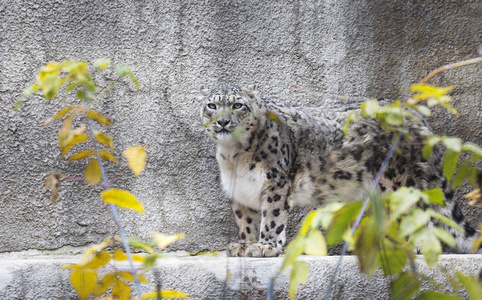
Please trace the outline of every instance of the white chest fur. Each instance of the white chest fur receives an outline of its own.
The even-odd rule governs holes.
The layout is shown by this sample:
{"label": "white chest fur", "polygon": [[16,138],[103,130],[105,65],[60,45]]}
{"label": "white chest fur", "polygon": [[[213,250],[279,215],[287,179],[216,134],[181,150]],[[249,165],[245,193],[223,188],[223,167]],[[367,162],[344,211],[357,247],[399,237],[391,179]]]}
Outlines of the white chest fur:
{"label": "white chest fur", "polygon": [[241,158],[230,158],[225,155],[221,155],[218,151],[217,159],[220,167],[221,181],[224,190],[231,199],[240,203],[245,206],[258,211],[261,209],[261,205],[260,196],[266,177],[264,173],[260,168],[255,168],[249,171],[249,164]]}

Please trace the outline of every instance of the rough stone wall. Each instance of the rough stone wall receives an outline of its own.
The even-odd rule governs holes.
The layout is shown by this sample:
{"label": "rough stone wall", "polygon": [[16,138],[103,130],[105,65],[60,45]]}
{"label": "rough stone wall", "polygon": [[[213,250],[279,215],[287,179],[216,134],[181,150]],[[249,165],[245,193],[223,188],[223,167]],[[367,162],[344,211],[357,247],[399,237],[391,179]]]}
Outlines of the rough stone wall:
{"label": "rough stone wall", "polygon": [[[409,85],[419,80],[435,67],[476,56],[476,49],[482,41],[482,4],[479,0],[459,1],[372,1],[367,0],[285,1],[69,1],[9,0],[0,2],[0,214],[0,252],[80,246],[100,241],[114,229],[108,209],[100,202],[98,189],[67,181],[62,182],[59,203],[53,206],[42,186],[46,174],[52,169],[71,175],[80,175],[83,168],[80,163],[59,162],[54,124],[44,128],[41,124],[61,106],[34,96],[16,112],[11,109],[24,88],[35,79],[37,69],[47,62],[72,58],[91,62],[99,56],[130,65],[143,87],[139,93],[131,86],[119,86],[119,94],[109,92],[97,108],[109,114],[117,122],[108,131],[116,140],[116,155],[132,144],[144,144],[150,147],[147,168],[138,180],[126,172],[116,182],[117,186],[130,190],[144,203],[146,215],[122,211],[121,216],[128,233],[145,237],[148,232],[185,233],[187,237],[177,247],[185,250],[220,249],[236,234],[227,198],[221,194],[214,154],[214,146],[203,133],[199,120],[198,90],[202,86],[257,84],[263,96],[295,105],[319,105],[330,99],[346,96],[353,98],[378,97],[394,98],[406,96]],[[439,134],[458,134],[466,140],[482,144],[480,113],[482,92],[482,69],[479,65],[449,71],[433,80],[434,84],[456,86],[453,94],[460,117],[456,118],[444,112],[436,114],[430,122]],[[481,220],[481,207],[466,211],[474,223]],[[306,95],[293,88],[291,80],[312,92]]]}

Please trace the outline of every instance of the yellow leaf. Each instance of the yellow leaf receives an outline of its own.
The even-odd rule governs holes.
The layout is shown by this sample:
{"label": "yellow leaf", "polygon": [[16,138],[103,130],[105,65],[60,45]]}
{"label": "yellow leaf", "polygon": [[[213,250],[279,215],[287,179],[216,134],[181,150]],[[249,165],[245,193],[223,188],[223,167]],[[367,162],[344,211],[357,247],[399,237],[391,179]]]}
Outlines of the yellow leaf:
{"label": "yellow leaf", "polygon": [[104,202],[116,205],[120,207],[130,209],[139,212],[144,213],[142,205],[132,194],[124,190],[114,189],[108,189],[110,190],[103,191],[100,195]]}
{"label": "yellow leaf", "polygon": [[110,254],[106,252],[100,252],[95,255],[90,262],[86,263],[83,268],[86,270],[96,270],[100,268],[109,262],[111,258]]}
{"label": "yellow leaf", "polygon": [[120,280],[116,280],[112,289],[112,294],[114,297],[118,297],[115,299],[122,300],[128,300],[130,296],[131,289],[129,285],[127,285],[124,281]]}
{"label": "yellow leaf", "polygon": [[153,239],[157,247],[161,250],[162,250],[177,240],[184,237],[184,234],[170,235],[166,235],[161,233],[155,232],[150,232],[150,234],[154,237]]}
{"label": "yellow leaf", "polygon": [[89,110],[87,113],[87,117],[96,121],[102,124],[107,125],[112,125],[113,123],[110,119],[102,115],[97,111],[93,110]]}
{"label": "yellow leaf", "polygon": [[45,66],[40,69],[37,79],[37,83],[38,87],[42,90],[44,97],[48,99],[52,98],[56,96],[63,82],[62,78],[59,75],[60,68],[60,64],[54,62],[50,62]]}
{"label": "yellow leaf", "polygon": [[123,155],[127,160],[130,168],[137,177],[141,174],[145,166],[146,160],[146,152],[144,147],[142,146],[131,146],[130,148],[126,149],[123,153]]}
{"label": "yellow leaf", "polygon": [[[164,291],[160,291],[160,298],[163,299],[167,299],[184,298],[188,298],[190,297],[186,294],[182,292],[173,290],[162,290]],[[157,299],[159,298],[159,294],[156,290],[156,292],[152,292],[147,294],[142,295],[142,299],[156,298]]]}
{"label": "yellow leaf", "polygon": [[72,110],[73,108],[74,110],[74,106],[70,106],[66,107],[60,110],[54,117],[55,120],[57,120],[61,118],[66,114]]}
{"label": "yellow leaf", "polygon": [[440,88],[427,84],[414,84],[409,87],[412,92],[416,92],[420,93],[414,96],[415,100],[423,99],[434,98],[438,100],[448,92],[452,90],[453,86],[444,87]]}
{"label": "yellow leaf", "polygon": [[111,286],[116,278],[115,274],[113,273],[107,273],[99,282],[98,280],[97,284],[92,292],[93,295],[95,296],[99,296],[105,293]]}
{"label": "yellow leaf", "polygon": [[102,149],[100,149],[99,152],[101,159],[106,160],[108,160],[112,162],[117,163],[117,159],[110,153]]}
{"label": "yellow leaf", "polygon": [[84,251],[81,261],[81,262],[78,264],[82,266],[86,264],[88,261],[91,255],[92,255],[102,250],[108,246],[111,240],[112,239],[108,238],[106,240],[100,243],[96,244],[93,245]]}
{"label": "yellow leaf", "polygon": [[137,274],[138,279],[140,283],[148,283],[147,277],[146,279],[142,274]]}
{"label": "yellow leaf", "polygon": [[471,201],[467,204],[471,205],[474,205],[478,203],[481,200],[482,196],[480,188],[477,187],[477,188],[473,190],[473,191],[469,193],[464,196],[465,199],[471,199]]}
{"label": "yellow leaf", "polygon": [[102,178],[102,176],[99,164],[97,160],[95,159],[91,159],[86,167],[85,173],[84,174],[84,178],[86,179],[89,184],[94,185],[98,183],[99,183]]}
{"label": "yellow leaf", "polygon": [[[132,273],[128,272],[117,272],[116,274],[123,279],[130,282],[134,282],[134,277]],[[140,283],[146,283],[148,282],[146,278],[142,275],[141,274],[137,274],[138,279]]]}
{"label": "yellow leaf", "polygon": [[58,133],[58,140],[59,148],[62,149],[73,139],[73,135],[71,132],[72,125],[72,121],[74,116],[74,114],[69,114],[65,119],[61,128]]}
{"label": "yellow leaf", "polygon": [[310,255],[327,255],[327,247],[326,242],[320,230],[314,229],[308,233],[308,234],[305,241],[305,254]]}
{"label": "yellow leaf", "polygon": [[[128,258],[124,251],[121,249],[119,249],[115,251],[113,255],[113,259],[119,261],[128,260]],[[146,259],[142,256],[134,254],[131,254],[133,261],[142,262],[146,261],[144,260]]]}
{"label": "yellow leaf", "polygon": [[61,154],[63,157],[76,145],[80,143],[83,143],[89,140],[87,134],[83,133],[80,134],[74,135],[72,139],[62,150]]}
{"label": "yellow leaf", "polygon": [[91,293],[96,285],[97,273],[89,271],[85,271],[77,267],[72,273],[70,277],[71,283],[76,290],[80,298],[83,299],[87,298]]}
{"label": "yellow leaf", "polygon": [[100,143],[107,147],[113,152],[113,141],[111,137],[102,132],[96,132],[95,135],[95,140]]}
{"label": "yellow leaf", "polygon": [[[477,239],[473,242],[472,249],[471,249],[474,254],[482,245],[482,235],[479,235]],[[482,225],[480,225],[479,228],[479,232],[482,232]]]}
{"label": "yellow leaf", "polygon": [[91,157],[95,153],[91,150],[82,150],[76,153],[71,156],[70,156],[69,160],[72,161],[78,160]]}

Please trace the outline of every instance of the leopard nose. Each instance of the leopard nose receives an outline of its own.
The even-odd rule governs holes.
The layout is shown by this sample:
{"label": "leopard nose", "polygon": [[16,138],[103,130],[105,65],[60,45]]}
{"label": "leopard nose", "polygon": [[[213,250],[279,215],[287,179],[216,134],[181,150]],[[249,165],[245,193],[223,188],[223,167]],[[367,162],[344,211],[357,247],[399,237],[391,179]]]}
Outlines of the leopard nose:
{"label": "leopard nose", "polygon": [[226,127],[228,124],[229,126],[230,120],[218,119],[217,122],[217,124],[221,126],[222,127]]}

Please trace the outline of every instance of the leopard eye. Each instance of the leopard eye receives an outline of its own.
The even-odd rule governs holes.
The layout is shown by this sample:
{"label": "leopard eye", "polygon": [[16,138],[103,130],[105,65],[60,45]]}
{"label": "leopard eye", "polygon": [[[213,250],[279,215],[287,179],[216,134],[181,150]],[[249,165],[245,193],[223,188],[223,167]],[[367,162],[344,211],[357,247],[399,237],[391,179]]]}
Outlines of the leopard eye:
{"label": "leopard eye", "polygon": [[232,107],[234,109],[239,109],[244,106],[242,105],[244,104],[238,103],[234,103]]}
{"label": "leopard eye", "polygon": [[214,103],[210,103],[206,106],[208,106],[208,108],[212,109],[216,109],[216,105]]}

